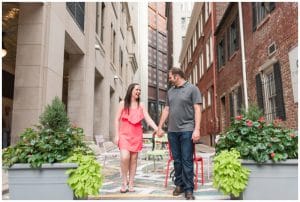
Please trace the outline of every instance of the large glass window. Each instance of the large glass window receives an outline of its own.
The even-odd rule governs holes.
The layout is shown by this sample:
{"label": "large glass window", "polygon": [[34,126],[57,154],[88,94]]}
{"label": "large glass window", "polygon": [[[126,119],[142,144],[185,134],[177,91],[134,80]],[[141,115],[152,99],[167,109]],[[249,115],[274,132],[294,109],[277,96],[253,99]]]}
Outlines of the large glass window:
{"label": "large glass window", "polygon": [[82,31],[84,31],[84,24],[85,8],[85,3],[83,2],[67,2],[66,4],[69,11],[71,15]]}

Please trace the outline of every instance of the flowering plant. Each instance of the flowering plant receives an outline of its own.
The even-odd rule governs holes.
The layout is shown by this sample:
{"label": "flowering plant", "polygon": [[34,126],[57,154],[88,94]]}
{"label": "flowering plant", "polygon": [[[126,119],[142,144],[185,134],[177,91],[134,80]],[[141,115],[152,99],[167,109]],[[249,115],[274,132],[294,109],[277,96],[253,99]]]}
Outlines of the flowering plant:
{"label": "flowering plant", "polygon": [[262,112],[259,112],[257,106],[250,106],[248,112],[243,112],[241,115],[237,116],[232,120],[231,125],[227,131],[221,135],[219,140],[216,146],[216,152],[218,153],[223,150],[229,150],[232,148],[236,148],[236,150],[240,152],[242,159],[248,159],[253,160],[259,163],[262,163],[268,160],[271,160],[275,162],[282,160],[291,159],[298,159],[298,135],[293,130],[289,129],[283,127],[282,120],[276,119],[272,122],[268,123],[262,115]]}

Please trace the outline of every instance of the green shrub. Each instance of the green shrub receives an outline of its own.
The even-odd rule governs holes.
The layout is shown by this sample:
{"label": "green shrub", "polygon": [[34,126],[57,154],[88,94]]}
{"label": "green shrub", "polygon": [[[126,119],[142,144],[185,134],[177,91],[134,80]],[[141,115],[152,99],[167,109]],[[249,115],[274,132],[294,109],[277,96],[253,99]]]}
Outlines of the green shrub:
{"label": "green shrub", "polygon": [[[84,133],[82,128],[71,126],[64,107],[64,105],[56,96],[51,105],[46,106],[45,110],[40,117],[40,125],[36,125],[36,129],[28,128],[20,135],[20,140],[13,146],[11,146],[3,150],[2,155],[2,164],[7,167],[11,167],[13,164],[20,163],[29,163],[31,167],[36,168],[40,167],[45,163],[57,163],[65,161],[67,159],[68,162],[74,162],[78,164],[78,168],[68,172],[70,175],[69,184],[74,191],[76,196],[81,197],[85,197],[89,194],[97,194],[102,182],[101,167],[95,159],[94,154],[83,141]],[[76,178],[82,176],[81,180]]]}
{"label": "green shrub", "polygon": [[99,190],[102,186],[103,181],[103,177],[101,174],[102,168],[96,160],[94,156],[88,155],[83,155],[80,153],[75,152],[72,156],[67,159],[66,162],[71,163],[76,163],[80,166],[76,169],[71,169],[67,171],[67,174],[69,174],[69,178],[67,182],[74,192],[76,197],[80,199],[87,197],[89,195],[95,195],[99,194]]}
{"label": "green shrub", "polygon": [[52,105],[47,105],[44,111],[41,115],[39,119],[40,124],[46,129],[50,129],[54,131],[63,131],[70,127],[70,122],[66,112],[64,104],[60,100],[58,97],[55,97],[51,104]]}
{"label": "green shrub", "polygon": [[236,116],[234,120],[232,120],[231,125],[228,130],[224,133],[220,135],[220,138],[216,145],[216,153],[234,148],[240,152],[242,159],[248,159],[253,160],[259,163],[262,163],[268,160],[271,160],[275,162],[282,160],[291,159],[298,159],[298,136],[296,132],[290,129],[283,128],[282,123],[280,119],[276,119],[272,122],[268,123],[265,120],[264,116],[258,117],[261,113],[254,107],[249,108],[248,112],[242,115]]}
{"label": "green shrub", "polygon": [[246,188],[250,171],[246,168],[242,166],[240,160],[239,161],[240,156],[239,152],[237,150],[233,149],[230,151],[224,151],[220,152],[217,156],[214,157],[213,180],[213,185],[214,187],[219,189],[222,193],[227,194],[231,194],[235,196],[236,197],[238,197],[241,192]]}

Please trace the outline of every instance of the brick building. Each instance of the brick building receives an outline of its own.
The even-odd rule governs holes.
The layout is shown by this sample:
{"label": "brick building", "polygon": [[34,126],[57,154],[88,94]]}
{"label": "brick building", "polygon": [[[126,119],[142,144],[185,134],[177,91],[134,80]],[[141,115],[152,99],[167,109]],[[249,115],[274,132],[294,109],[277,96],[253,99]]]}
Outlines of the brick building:
{"label": "brick building", "polygon": [[167,14],[170,12],[167,12],[169,4],[164,2],[156,2],[154,3],[149,3],[148,6],[148,110],[151,117],[154,121],[158,122],[160,117],[161,112],[165,104],[166,97],[166,93],[168,88],[168,79],[167,77],[169,65],[168,64],[168,27],[167,25],[168,21]]}
{"label": "brick building", "polygon": [[[287,127],[297,128],[297,112],[298,108],[297,93],[297,58],[298,36],[297,29],[298,25],[297,16],[298,3],[282,3],[260,2],[258,3],[242,3],[245,50],[247,88],[249,104],[256,103],[263,110],[268,121],[272,121],[276,118],[280,118],[284,120]],[[230,3],[227,8],[217,27],[215,34],[216,35],[217,87],[217,100],[218,116],[220,120],[220,130],[224,130],[229,124],[230,118],[238,114],[242,106],[245,102],[243,89],[242,76],[241,42],[238,9],[238,3]]]}
{"label": "brick building", "polygon": [[[283,119],[287,127],[297,128],[297,112],[298,108],[297,93],[297,52],[298,48],[297,17],[297,3],[264,2],[254,3],[242,3],[245,58],[246,76],[246,84],[244,88],[242,68],[243,64],[241,48],[240,24],[238,3],[199,3],[195,3],[183,46],[180,56],[181,67],[184,71],[188,80],[199,87],[203,97],[201,131],[201,141],[209,145],[214,145],[214,136],[224,130],[229,126],[231,118],[239,114],[245,105],[245,97],[248,93],[247,100],[249,104],[257,104],[263,110],[267,120],[271,121],[277,118]],[[247,88],[247,94],[243,90]]]}
{"label": "brick building", "polygon": [[184,70],[186,78],[200,89],[203,101],[202,107],[200,131],[201,135],[201,141],[209,145],[214,144],[214,136],[217,132],[216,107],[216,103],[215,94],[216,96],[215,71],[214,50],[213,51],[214,44],[214,40],[215,18],[213,10],[215,9],[214,4],[216,3],[208,2],[205,3],[201,2],[194,3],[194,6],[189,25],[186,33],[186,37],[182,48],[179,60],[181,64],[181,68]]}

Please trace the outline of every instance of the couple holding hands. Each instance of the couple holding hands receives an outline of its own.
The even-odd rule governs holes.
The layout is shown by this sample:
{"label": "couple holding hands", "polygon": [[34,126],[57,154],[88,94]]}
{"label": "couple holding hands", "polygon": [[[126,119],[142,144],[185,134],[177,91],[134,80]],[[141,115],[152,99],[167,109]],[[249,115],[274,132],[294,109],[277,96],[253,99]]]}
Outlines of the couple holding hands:
{"label": "couple holding hands", "polygon": [[169,72],[168,78],[173,87],[168,90],[166,104],[162,112],[158,127],[149,115],[144,106],[140,101],[140,96],[141,90],[139,84],[135,83],[129,85],[126,95],[124,100],[120,102],[117,112],[115,121],[116,133],[114,142],[118,145],[120,152],[120,162],[122,177],[121,193],[134,192],[134,179],[136,171],[138,154],[142,149],[142,140],[143,136],[142,123],[143,119],[153,128],[157,136],[161,137],[164,133],[162,126],[168,118],[168,140],[174,160],[175,178],[175,183],[176,187],[173,192],[174,197],[184,193],[187,200],[195,200],[193,193],[194,188],[193,177],[194,179],[193,163],[193,144],[200,140],[200,132],[201,112],[200,108],[202,103],[201,94],[198,88],[185,80],[183,71],[179,68],[173,67]]}

